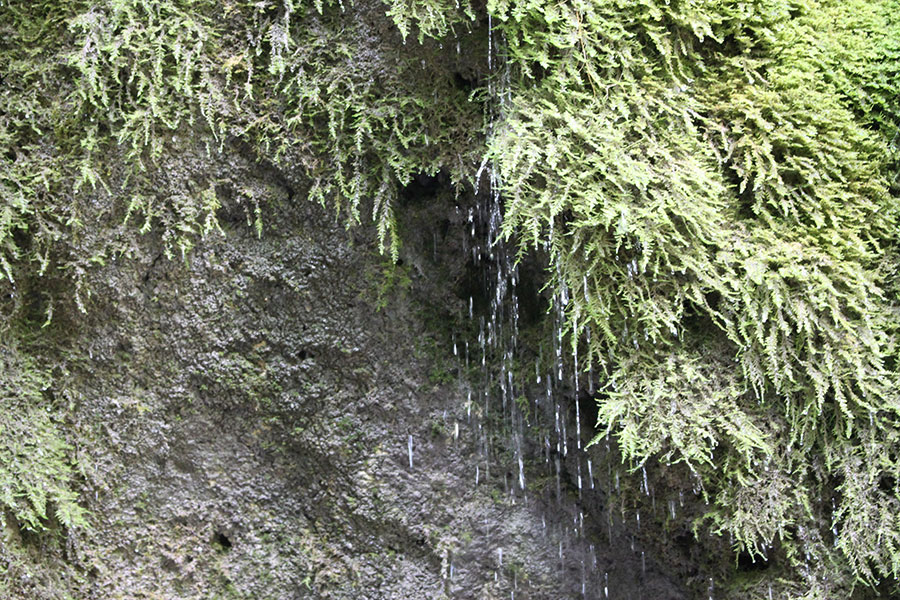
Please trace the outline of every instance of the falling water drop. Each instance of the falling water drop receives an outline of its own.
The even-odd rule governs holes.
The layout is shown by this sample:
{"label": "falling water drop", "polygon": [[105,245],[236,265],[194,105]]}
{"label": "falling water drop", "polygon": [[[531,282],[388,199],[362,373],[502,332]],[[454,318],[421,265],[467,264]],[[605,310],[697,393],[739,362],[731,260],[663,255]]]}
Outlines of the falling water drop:
{"label": "falling water drop", "polygon": [[586,571],[585,562],[582,558],[581,563],[581,596],[584,597],[586,596]]}

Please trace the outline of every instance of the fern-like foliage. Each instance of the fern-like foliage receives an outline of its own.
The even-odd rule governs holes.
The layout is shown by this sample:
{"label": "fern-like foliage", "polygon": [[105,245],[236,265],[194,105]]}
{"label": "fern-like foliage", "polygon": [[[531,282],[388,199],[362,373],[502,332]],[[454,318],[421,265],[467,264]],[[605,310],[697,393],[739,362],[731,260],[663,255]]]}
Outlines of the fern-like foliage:
{"label": "fern-like foliage", "polygon": [[[488,8],[503,35],[513,75],[503,124],[489,142],[489,154],[501,175],[506,206],[505,232],[523,248],[547,248],[558,301],[564,303],[573,345],[588,343],[592,357],[609,375],[599,412],[599,436],[616,435],[625,458],[637,467],[650,459],[689,467],[712,508],[704,521],[713,532],[730,535],[738,549],[760,555],[781,544],[799,570],[807,553],[826,555],[824,538],[835,535],[845,573],[866,581],[900,576],[892,512],[897,490],[876,492],[898,467],[890,444],[863,442],[894,437],[900,426],[892,354],[893,302],[880,288],[879,259],[896,237],[896,198],[891,195],[892,145],[897,126],[896,2],[855,3],[856,17],[843,20],[844,5],[830,2],[490,2]],[[825,469],[811,467],[816,457],[840,448]],[[866,526],[881,532],[862,542]]]}
{"label": "fern-like foliage", "polygon": [[[630,466],[660,463],[686,475],[710,504],[695,529],[731,536],[737,550],[760,556],[776,550],[788,559],[780,589],[785,597],[840,598],[857,582],[900,577],[900,525],[897,521],[900,417],[897,382],[900,282],[897,217],[900,176],[900,8],[896,0],[535,0],[511,1],[386,0],[374,9],[334,0],[106,0],[7,0],[0,13],[0,280],[3,315],[21,310],[20,282],[65,272],[80,303],[88,292],[83,274],[125,247],[85,241],[94,222],[113,223],[117,236],[158,227],[168,253],[187,255],[197,239],[217,233],[217,181],[185,181],[164,197],[156,186],[166,161],[194,144],[216,153],[239,144],[306,181],[303,197],[328,204],[350,224],[371,213],[385,251],[398,251],[394,214],[398,189],[416,174],[447,170],[458,187],[473,179],[478,164],[490,164],[504,201],[504,232],[526,253],[540,247],[549,257],[550,288],[565,310],[572,349],[586,347],[603,377],[598,429],[616,438]],[[41,498],[23,504],[14,482],[6,498],[25,522],[40,522]],[[262,234],[263,198],[245,199]],[[65,473],[47,479],[47,489],[64,490]]]}
{"label": "fern-like foliage", "polygon": [[[215,181],[197,182],[183,195],[161,198],[154,182],[165,157],[184,150],[187,135],[213,153],[238,139],[266,159],[304,172],[311,183],[305,196],[334,206],[351,223],[359,222],[364,206],[377,224],[383,249],[396,254],[399,242],[392,212],[397,189],[417,173],[446,169],[460,185],[476,162],[474,153],[481,136],[480,105],[455,85],[452,59],[441,58],[437,46],[406,56],[401,50],[409,25],[421,21],[423,35],[444,36],[472,21],[472,8],[439,12],[436,5],[420,12],[404,29],[399,6],[389,10],[402,30],[384,30],[389,21],[377,25],[337,2],[238,1],[222,3],[205,0],[116,0],[105,3],[48,1],[37,3],[12,2],[0,15],[4,39],[0,52],[9,67],[4,74],[0,140],[9,150],[0,165],[0,190],[5,208],[0,218],[0,269],[8,283],[15,279],[15,261],[50,263],[49,251],[61,237],[84,226],[100,201],[145,231],[154,224],[164,227],[168,253],[187,255],[196,240],[217,231]],[[76,274],[88,266],[58,265]],[[92,259],[101,260],[113,249],[99,249]],[[17,232],[31,241],[13,241]]]}
{"label": "fern-like foliage", "polygon": [[50,385],[51,380],[48,374],[37,367],[27,355],[20,352],[14,341],[3,335],[4,348],[0,353],[0,399],[4,408],[0,424],[0,505],[7,516],[14,519],[17,526],[32,531],[40,531],[46,528],[52,517],[65,527],[86,527],[85,512],[77,503],[77,495],[73,488],[75,473],[70,460],[71,449],[65,440],[53,411],[44,398],[44,392]]}

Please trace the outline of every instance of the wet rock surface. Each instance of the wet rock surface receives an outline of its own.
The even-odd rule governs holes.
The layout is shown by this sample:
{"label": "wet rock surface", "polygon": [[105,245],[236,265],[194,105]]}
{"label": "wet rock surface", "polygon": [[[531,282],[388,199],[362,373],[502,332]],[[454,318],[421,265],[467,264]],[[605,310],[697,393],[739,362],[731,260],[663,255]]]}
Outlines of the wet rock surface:
{"label": "wet rock surface", "polygon": [[[201,155],[178,162],[186,180],[225,171],[222,231],[195,248],[185,261],[163,258],[161,242],[151,234],[125,259],[113,261],[91,275],[97,288],[90,313],[68,333],[69,346],[58,357],[59,385],[69,406],[68,419],[85,466],[82,496],[91,516],[91,530],[67,532],[58,550],[32,545],[43,574],[22,575],[10,588],[13,598],[57,597],[64,590],[77,598],[512,598],[590,598],[675,599],[684,597],[649,558],[631,551],[626,529],[604,530],[603,493],[579,495],[565,467],[558,492],[540,439],[525,442],[530,491],[523,493],[510,484],[516,472],[486,459],[479,448],[487,422],[472,418],[462,369],[439,329],[467,309],[454,290],[463,277],[465,258],[452,202],[430,200],[421,219],[443,225],[425,232],[414,219],[399,267],[374,252],[373,234],[362,229],[348,231],[321,207],[299,200],[288,175],[243,158],[237,148],[218,163]],[[239,185],[274,205],[259,236],[248,222],[249,212],[227,189]]]}

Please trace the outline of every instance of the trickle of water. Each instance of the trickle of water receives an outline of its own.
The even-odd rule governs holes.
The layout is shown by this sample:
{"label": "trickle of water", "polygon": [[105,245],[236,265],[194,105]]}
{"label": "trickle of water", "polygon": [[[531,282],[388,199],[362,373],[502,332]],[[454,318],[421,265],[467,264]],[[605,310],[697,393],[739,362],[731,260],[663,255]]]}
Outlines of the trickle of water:
{"label": "trickle of water", "polygon": [[580,499],[581,498],[582,492],[582,486],[583,488],[580,460],[580,456],[577,466],[577,486]]}
{"label": "trickle of water", "polygon": [[586,596],[586,569],[584,560],[582,558],[581,563],[581,596],[584,597]]}
{"label": "trickle of water", "polygon": [[832,524],[833,542],[836,547],[838,540],[837,518],[837,514],[836,503],[834,496],[832,499]]}
{"label": "trickle of water", "polygon": [[409,467],[411,471],[413,468],[413,436],[410,434],[408,437],[408,453]]}
{"label": "trickle of water", "polygon": [[577,444],[577,448],[580,450],[582,446],[581,434],[580,423],[580,403],[577,397],[577,383],[578,379],[576,370],[576,398],[575,402],[576,408],[576,424]]}
{"label": "trickle of water", "polygon": [[488,62],[489,72],[493,70],[492,50],[493,40],[493,35],[492,18],[490,12],[488,12],[488,27],[489,31],[488,42]]}
{"label": "trickle of water", "polygon": [[560,461],[558,455],[555,460],[556,490],[557,503],[561,501],[561,486],[560,465]]}
{"label": "trickle of water", "polygon": [[612,526],[613,528],[612,514],[609,506],[608,505],[606,510],[607,520],[608,544],[612,547]]}

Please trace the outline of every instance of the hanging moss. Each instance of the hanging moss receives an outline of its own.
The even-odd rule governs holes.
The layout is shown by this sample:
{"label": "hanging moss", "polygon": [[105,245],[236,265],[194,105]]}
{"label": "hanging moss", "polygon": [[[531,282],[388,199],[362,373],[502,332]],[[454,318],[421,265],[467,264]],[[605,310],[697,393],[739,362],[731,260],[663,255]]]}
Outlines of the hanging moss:
{"label": "hanging moss", "polygon": [[573,345],[589,340],[591,356],[608,373],[599,411],[599,436],[616,435],[626,461],[639,467],[649,461],[688,465],[711,507],[695,528],[729,535],[737,551],[762,556],[773,546],[782,546],[807,597],[832,597],[856,579],[870,583],[900,576],[896,503],[894,444],[899,424],[892,344],[895,299],[881,292],[879,263],[896,236],[896,197],[890,194],[898,118],[897,3],[859,3],[854,19],[841,18],[846,5],[827,2],[493,3],[488,8],[500,24],[513,73],[502,127],[489,143],[506,199],[505,233],[527,247],[548,247],[558,302],[564,303]]}
{"label": "hanging moss", "polygon": [[[524,253],[546,248],[552,289],[566,313],[572,347],[585,346],[602,375],[598,431],[616,437],[627,465],[668,464],[694,477],[710,509],[693,522],[695,531],[731,536],[735,551],[755,557],[778,551],[785,561],[777,587],[785,597],[830,598],[886,577],[894,587],[900,575],[897,355],[897,199],[900,188],[900,6],[897,1],[761,0],[746,2],[699,0],[489,1],[486,6],[437,0],[389,0],[377,8],[389,18],[375,21],[349,3],[282,0],[116,0],[103,3],[12,0],[0,10],[0,64],[4,64],[0,110],[0,267],[4,316],[18,315],[15,285],[20,278],[64,273],[77,304],[85,311],[91,265],[128,252],[128,237],[157,228],[170,255],[188,256],[196,241],[219,232],[217,181],[188,181],[180,194],[162,197],[154,183],[165,160],[189,142],[219,153],[240,146],[304,180],[303,198],[328,204],[351,225],[370,213],[385,251],[397,252],[396,191],[416,174],[446,171],[459,189],[473,182],[478,164],[492,170],[504,202],[504,232]],[[244,198],[260,235],[264,221],[264,198]],[[101,242],[85,242],[94,226],[111,229]],[[762,597],[764,586],[740,592]]]}

